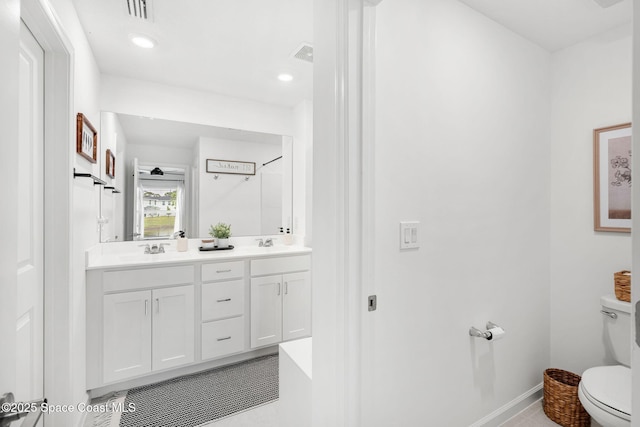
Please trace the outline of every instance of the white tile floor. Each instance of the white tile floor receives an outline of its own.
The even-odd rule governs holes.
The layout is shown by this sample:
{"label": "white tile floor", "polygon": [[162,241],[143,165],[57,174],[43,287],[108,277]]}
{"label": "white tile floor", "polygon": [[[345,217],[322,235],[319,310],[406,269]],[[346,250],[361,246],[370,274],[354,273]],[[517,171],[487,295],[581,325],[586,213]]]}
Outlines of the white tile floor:
{"label": "white tile floor", "polygon": [[[235,415],[200,426],[201,427],[279,427],[279,402],[276,401]],[[544,413],[542,406],[542,402],[538,401],[533,404],[500,426],[501,427],[557,427],[559,425],[550,420]],[[85,426],[89,427],[93,425],[89,416]],[[601,427],[598,423],[592,421],[591,427]],[[117,421],[113,424],[118,425]]]}
{"label": "white tile floor", "polygon": [[200,426],[201,427],[279,427],[279,403],[276,401],[232,416]]}
{"label": "white tile floor", "polygon": [[[278,402],[274,402],[218,421],[207,424],[201,427],[278,427]],[[542,408],[542,402],[538,401],[521,412],[511,419],[501,425],[501,427],[557,427],[559,425],[547,418]],[[593,420],[591,427],[602,427]]]}
{"label": "white tile floor", "polygon": [[[555,427],[560,425],[550,420],[544,413],[541,400],[533,404],[506,422],[501,425],[501,427]],[[601,427],[599,424],[592,420],[591,427]]]}

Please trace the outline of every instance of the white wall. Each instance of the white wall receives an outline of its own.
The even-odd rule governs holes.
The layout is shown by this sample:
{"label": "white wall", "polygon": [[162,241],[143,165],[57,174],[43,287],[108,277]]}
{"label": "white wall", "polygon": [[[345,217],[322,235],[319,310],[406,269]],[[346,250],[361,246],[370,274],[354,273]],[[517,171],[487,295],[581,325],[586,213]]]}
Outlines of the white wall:
{"label": "white wall", "polygon": [[[72,256],[72,281],[68,284],[64,283],[59,286],[69,286],[70,304],[70,345],[69,376],[71,388],[71,402],[54,402],[64,404],[73,404],[86,401],[87,397],[86,391],[85,322],[85,250],[99,242],[99,234],[97,220],[99,209],[100,186],[94,186],[91,181],[86,179],[74,179],[72,209],[73,215]],[[50,0],[52,8],[59,19],[63,29],[73,46],[73,77],[72,82],[74,113],[82,112],[98,130],[100,123],[99,92],[100,86],[100,73],[72,3],[70,0]],[[99,177],[104,161],[104,149],[98,140],[98,163],[92,164],[75,154],[75,168],[80,172],[89,172]],[[83,415],[76,412],[68,415],[68,419],[60,425],[77,425]],[[68,149],[75,151],[75,141],[67,141]]]}
{"label": "white wall", "polygon": [[[375,285],[379,308],[372,318],[376,329],[374,348],[375,385],[366,391],[374,403],[364,409],[366,426],[408,425],[468,426],[540,385],[543,370],[549,366],[549,294],[550,148],[549,144],[550,104],[550,54],[458,2],[446,0],[399,0],[382,2],[377,8],[375,186]],[[399,221],[420,220],[420,250],[399,251]],[[508,335],[496,343],[468,337],[469,326],[483,328],[488,320],[503,326]]]}
{"label": "white wall", "polygon": [[106,111],[201,124],[283,135],[293,135],[293,117],[291,109],[239,98],[230,97],[209,92],[199,91],[109,75],[102,75],[101,100],[101,109]]}
{"label": "white wall", "polygon": [[312,196],[313,152],[313,103],[309,100],[305,100],[296,106],[293,111],[294,119],[293,148],[293,210],[294,214],[293,225],[295,234],[304,235],[306,245],[311,246],[312,239],[311,228]]}
{"label": "white wall", "polygon": [[[232,236],[240,236],[270,234],[278,234],[278,228],[268,232],[261,230],[261,174],[266,173],[278,173],[282,175],[284,158],[261,168],[262,164],[282,155],[284,150],[282,144],[259,143],[244,141],[233,141],[202,137],[200,138],[198,151],[200,156],[199,163],[199,222],[198,233],[195,237],[207,237],[210,226],[220,222],[231,224]],[[240,175],[218,174],[218,179],[214,179],[216,174],[206,172],[206,159],[213,159],[243,161],[256,163],[256,175],[245,180],[246,176]]]}
{"label": "white wall", "polygon": [[594,232],[593,216],[593,129],[631,121],[631,83],[632,77],[631,27],[625,27],[601,35],[553,54],[551,149],[551,361],[553,366],[569,370],[580,374],[587,368],[601,364],[613,362],[605,352],[599,297],[613,292],[613,272],[631,268],[631,238],[629,233]]}

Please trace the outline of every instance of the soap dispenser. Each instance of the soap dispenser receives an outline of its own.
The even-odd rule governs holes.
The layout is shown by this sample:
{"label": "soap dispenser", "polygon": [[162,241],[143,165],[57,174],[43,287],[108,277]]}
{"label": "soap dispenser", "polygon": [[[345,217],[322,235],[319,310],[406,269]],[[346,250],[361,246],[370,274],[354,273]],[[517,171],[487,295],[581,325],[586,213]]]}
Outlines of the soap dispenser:
{"label": "soap dispenser", "polygon": [[286,245],[292,245],[293,243],[293,237],[291,233],[289,228],[286,229],[286,234],[284,234],[283,239],[283,243]]}
{"label": "soap dispenser", "polygon": [[185,236],[185,231],[179,231],[178,234],[176,247],[178,252],[186,252],[188,249],[188,240]]}

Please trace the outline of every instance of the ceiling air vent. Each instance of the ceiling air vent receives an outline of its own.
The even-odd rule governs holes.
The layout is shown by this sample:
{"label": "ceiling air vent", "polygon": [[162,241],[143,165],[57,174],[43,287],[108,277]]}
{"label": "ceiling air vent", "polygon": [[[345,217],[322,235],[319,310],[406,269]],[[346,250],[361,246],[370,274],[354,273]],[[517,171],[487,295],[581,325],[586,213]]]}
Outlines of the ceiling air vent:
{"label": "ceiling air vent", "polygon": [[312,63],[313,63],[313,47],[307,43],[303,43],[296,49],[292,55],[295,58]]}
{"label": "ceiling air vent", "polygon": [[595,2],[603,8],[607,8],[621,2],[623,0],[594,0]]}
{"label": "ceiling air vent", "polygon": [[151,6],[151,0],[126,0],[126,9],[128,13],[131,17],[141,19],[147,21],[152,21]]}

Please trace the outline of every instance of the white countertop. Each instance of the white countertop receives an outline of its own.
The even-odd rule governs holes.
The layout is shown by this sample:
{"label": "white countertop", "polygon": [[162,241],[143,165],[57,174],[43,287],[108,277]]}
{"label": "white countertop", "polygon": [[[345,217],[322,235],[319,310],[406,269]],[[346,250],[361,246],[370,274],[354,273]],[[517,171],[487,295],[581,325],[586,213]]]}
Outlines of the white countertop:
{"label": "white countertop", "polygon": [[100,244],[86,252],[86,270],[125,267],[165,265],[205,261],[218,261],[278,256],[289,255],[307,254],[312,252],[311,248],[300,246],[277,245],[271,247],[245,246],[238,246],[230,250],[201,251],[196,247],[190,246],[187,252],[177,252],[174,244],[165,248],[166,252],[158,254],[144,254],[144,249],[137,246],[142,242],[135,242],[135,245],[122,245],[114,251],[114,243]]}

